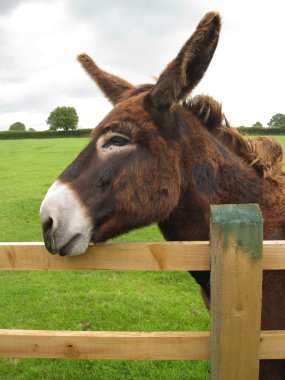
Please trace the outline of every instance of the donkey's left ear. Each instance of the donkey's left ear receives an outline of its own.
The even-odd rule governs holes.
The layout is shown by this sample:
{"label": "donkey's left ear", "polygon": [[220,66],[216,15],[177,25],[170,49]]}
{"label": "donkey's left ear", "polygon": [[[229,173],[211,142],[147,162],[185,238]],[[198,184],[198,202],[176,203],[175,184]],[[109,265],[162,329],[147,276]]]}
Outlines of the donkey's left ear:
{"label": "donkey's left ear", "polygon": [[196,86],[203,76],[214,54],[218,41],[221,24],[221,19],[218,13],[214,12],[210,12],[205,15],[198,25],[194,33],[181,49],[177,56],[165,69],[160,76],[156,84],[153,88],[150,95],[151,99],[151,103],[155,106],[168,106],[186,97],[191,90]]}
{"label": "donkey's left ear", "polygon": [[94,80],[105,95],[111,102],[113,105],[119,102],[122,95],[127,91],[131,90],[135,88],[133,85],[121,78],[106,72],[97,66],[96,64],[87,54],[83,53],[83,54],[78,55],[77,59],[85,70],[90,76]]}

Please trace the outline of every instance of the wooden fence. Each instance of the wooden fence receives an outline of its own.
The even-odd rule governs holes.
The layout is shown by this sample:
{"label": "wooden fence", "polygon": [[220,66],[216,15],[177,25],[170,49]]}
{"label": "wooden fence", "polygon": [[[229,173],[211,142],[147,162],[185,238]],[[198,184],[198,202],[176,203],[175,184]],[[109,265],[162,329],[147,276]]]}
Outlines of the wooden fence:
{"label": "wooden fence", "polygon": [[257,205],[228,205],[226,206],[213,206],[211,210],[211,231],[210,242],[129,243],[99,244],[91,246],[85,255],[74,257],[61,257],[47,254],[42,243],[0,243],[0,270],[131,270],[156,271],[161,270],[198,271],[211,269],[211,332],[120,332],[66,331],[0,330],[0,356],[5,357],[108,359],[145,360],[205,360],[211,358],[211,380],[246,379],[250,373],[250,380],[258,379],[259,359],[285,359],[285,331],[260,331],[262,279],[262,270],[267,269],[285,269],[285,241],[262,241],[262,219]]}

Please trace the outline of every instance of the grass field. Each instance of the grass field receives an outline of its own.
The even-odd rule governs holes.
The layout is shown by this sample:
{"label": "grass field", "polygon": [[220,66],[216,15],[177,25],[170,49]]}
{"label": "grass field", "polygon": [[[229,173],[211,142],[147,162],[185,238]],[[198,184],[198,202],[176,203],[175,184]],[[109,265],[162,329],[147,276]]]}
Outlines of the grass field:
{"label": "grass field", "polygon": [[[187,273],[104,272],[7,272],[1,271],[0,276],[0,328],[15,329],[46,329],[128,331],[164,331],[207,330],[209,326],[209,317],[200,298],[198,288]],[[87,143],[87,139],[65,139],[0,141],[0,241],[42,241],[38,212],[40,204],[48,187],[65,167]],[[0,380],[26,380],[43,379],[47,380],[142,379],[185,379],[200,380],[208,378],[208,362],[141,361],[90,361],[50,359],[23,359],[1,358],[0,363]],[[155,225],[141,230],[134,231],[120,238],[121,241],[158,241],[163,239]]]}
{"label": "grass field", "polygon": [[[198,288],[187,273],[102,272],[7,272],[1,271],[0,276],[0,328],[17,329],[45,329],[131,331],[162,331],[209,330],[209,317],[200,298]],[[87,139],[71,139],[0,141],[0,241],[42,241],[38,214],[40,204],[47,189],[57,176],[87,143]],[[0,362],[0,380],[32,380],[36,379],[51,380],[92,380],[141,379],[200,380],[208,378],[209,366],[207,362],[141,361],[90,361],[50,359],[22,359],[2,358]],[[134,231],[120,238],[121,241],[157,241],[163,239],[155,225],[141,230]],[[285,147],[285,135],[276,137]]]}

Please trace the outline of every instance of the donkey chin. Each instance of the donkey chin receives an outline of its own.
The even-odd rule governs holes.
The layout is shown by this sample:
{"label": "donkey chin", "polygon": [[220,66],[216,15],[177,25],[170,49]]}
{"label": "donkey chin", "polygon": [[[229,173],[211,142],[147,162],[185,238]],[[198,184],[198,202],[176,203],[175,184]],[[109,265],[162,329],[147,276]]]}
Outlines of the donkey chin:
{"label": "donkey chin", "polygon": [[75,256],[85,253],[91,240],[93,226],[91,218],[88,215],[85,208],[77,197],[71,187],[57,180],[49,189],[40,207],[40,216],[43,232],[43,236],[46,248],[52,255],[58,253],[62,256]]}

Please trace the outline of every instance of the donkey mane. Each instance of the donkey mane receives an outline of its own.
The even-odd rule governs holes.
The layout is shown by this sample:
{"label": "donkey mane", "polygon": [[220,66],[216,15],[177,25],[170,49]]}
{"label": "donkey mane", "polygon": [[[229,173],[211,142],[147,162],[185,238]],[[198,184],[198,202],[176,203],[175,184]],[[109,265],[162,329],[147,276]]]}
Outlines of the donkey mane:
{"label": "donkey mane", "polygon": [[235,128],[231,127],[222,110],[222,105],[213,98],[205,95],[200,95],[188,100],[183,105],[193,113],[199,120],[204,128],[205,128],[218,140],[230,150],[238,156],[243,158],[249,165],[253,167],[262,178],[266,178],[274,182],[281,184],[285,184],[285,177],[282,171],[283,151],[280,143],[270,137],[259,137],[252,139],[247,139]]}

